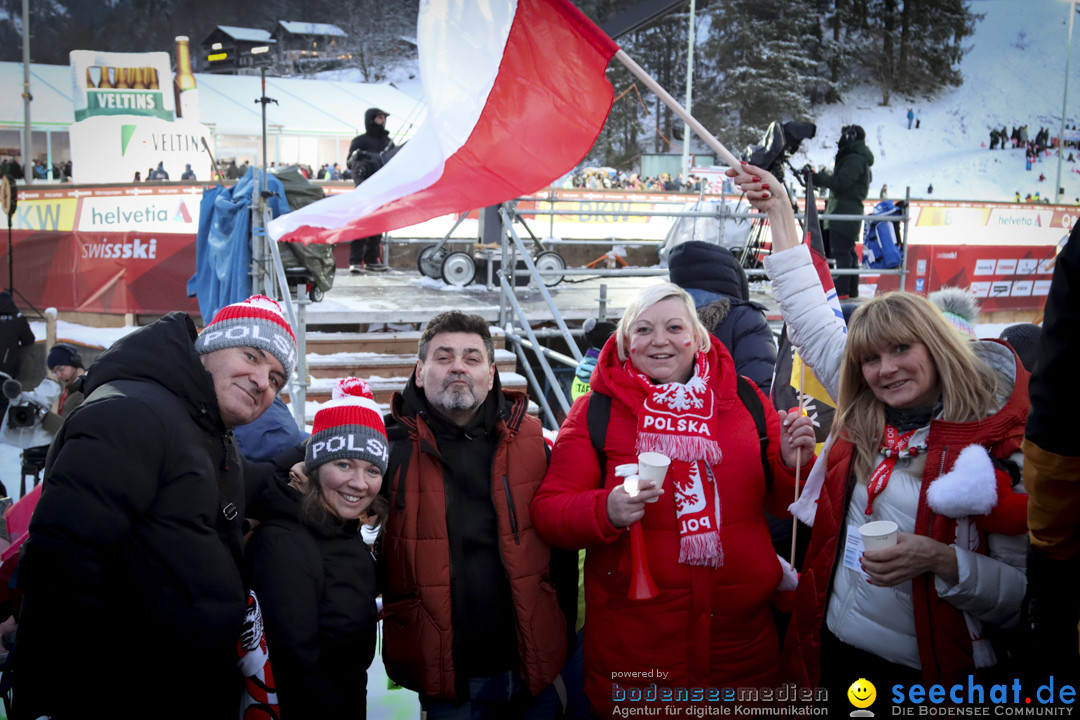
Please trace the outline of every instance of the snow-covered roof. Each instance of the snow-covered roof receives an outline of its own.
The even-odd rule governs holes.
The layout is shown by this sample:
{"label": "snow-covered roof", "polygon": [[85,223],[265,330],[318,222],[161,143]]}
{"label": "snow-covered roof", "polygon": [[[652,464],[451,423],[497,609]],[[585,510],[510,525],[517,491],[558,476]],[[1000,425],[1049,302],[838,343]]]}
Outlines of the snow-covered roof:
{"label": "snow-covered roof", "polygon": [[347,35],[342,29],[335,25],[326,23],[315,23],[292,21],[279,21],[279,26],[286,31],[292,34],[299,35],[311,35],[330,36],[347,37]]}
{"label": "snow-covered roof", "polygon": [[222,25],[218,25],[217,29],[225,33],[235,40],[249,42],[266,42],[271,43],[276,41],[271,39],[271,35],[270,31],[256,28],[248,28]]}
{"label": "snow-covered roof", "polygon": [[[266,77],[266,95],[278,101],[266,106],[268,134],[335,135],[352,137],[365,131],[364,114],[368,108],[378,107],[388,111],[387,129],[399,144],[415,130],[415,126],[426,114],[422,104],[388,84],[366,84],[350,82]],[[261,107],[253,101],[260,95],[259,76],[210,75],[196,74],[203,124],[213,124],[217,134],[259,134],[261,125]],[[404,129],[408,135],[399,135]],[[414,127],[409,131],[407,123]]]}
{"label": "snow-covered roof", "polygon": [[[367,108],[379,107],[389,112],[388,129],[398,143],[408,139],[426,114],[425,105],[388,84],[266,77],[266,95],[278,101],[267,105],[268,134],[351,137],[364,132],[363,119]],[[211,126],[218,135],[259,135],[261,131],[261,109],[254,101],[260,95],[260,77],[196,73],[202,122]],[[74,121],[72,72],[69,66],[31,64],[31,118],[34,129],[66,130]],[[0,61],[0,91],[3,97],[18,98],[22,91],[22,64]],[[21,128],[24,123],[22,102],[0,103],[0,130]]]}

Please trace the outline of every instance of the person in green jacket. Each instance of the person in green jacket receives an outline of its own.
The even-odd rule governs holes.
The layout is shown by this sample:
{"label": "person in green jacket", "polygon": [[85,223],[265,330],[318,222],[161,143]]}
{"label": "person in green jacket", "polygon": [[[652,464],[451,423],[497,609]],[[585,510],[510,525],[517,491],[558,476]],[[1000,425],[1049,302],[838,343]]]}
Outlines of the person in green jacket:
{"label": "person in green jacket", "polygon": [[[870,168],[875,160],[873,154],[865,143],[865,130],[859,125],[843,126],[832,172],[824,171],[815,176],[815,185],[831,190],[825,209],[825,215],[861,215],[863,211],[863,202],[867,197],[872,175]],[[854,246],[859,237],[861,221],[824,219],[823,224],[825,232],[825,244],[829,257],[835,259],[836,269],[855,269],[860,265]],[[834,276],[834,283],[840,299],[859,297],[858,276],[853,274]]]}

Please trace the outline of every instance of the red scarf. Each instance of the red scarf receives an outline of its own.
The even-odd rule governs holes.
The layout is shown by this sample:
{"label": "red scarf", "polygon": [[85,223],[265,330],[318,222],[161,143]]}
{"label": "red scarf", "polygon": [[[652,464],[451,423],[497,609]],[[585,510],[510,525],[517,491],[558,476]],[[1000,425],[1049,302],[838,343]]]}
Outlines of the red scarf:
{"label": "red scarf", "polygon": [[884,439],[881,448],[884,458],[871,475],[868,485],[868,501],[865,513],[868,517],[872,514],[873,500],[884,491],[888,483],[899,456],[907,447],[916,430],[914,429],[902,434],[893,426],[886,424]]}
{"label": "red scarf", "polygon": [[626,361],[624,369],[646,393],[639,411],[636,447],[637,454],[652,451],[667,455],[672,461],[669,471],[673,480],[675,504],[680,533],[680,563],[717,568],[723,566],[723,551],[720,534],[721,508],[712,468],[722,461],[722,453],[716,438],[718,431],[715,415],[715,396],[709,385],[710,369],[705,353],[698,352],[693,375],[687,383],[655,384]]}

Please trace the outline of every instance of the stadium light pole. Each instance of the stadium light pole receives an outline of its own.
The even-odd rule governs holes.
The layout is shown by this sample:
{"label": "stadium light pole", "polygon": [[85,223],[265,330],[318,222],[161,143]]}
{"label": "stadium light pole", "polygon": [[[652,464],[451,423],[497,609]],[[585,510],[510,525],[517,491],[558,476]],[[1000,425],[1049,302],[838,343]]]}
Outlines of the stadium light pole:
{"label": "stadium light pole", "polygon": [[24,80],[22,98],[24,106],[24,127],[22,147],[22,158],[23,180],[28,185],[33,183],[33,162],[31,157],[33,145],[31,117],[31,100],[30,46],[29,11],[29,0],[22,0],[22,49]]}
{"label": "stadium light pole", "polygon": [[1067,99],[1073,26],[1076,13],[1076,0],[1069,0],[1069,11],[1068,34],[1066,54],[1066,58],[1061,125],[1059,137],[1057,171],[1055,189],[1055,204],[1060,203],[1062,190],[1061,179],[1065,140],[1065,124],[1067,109]]}
{"label": "stadium light pole", "polygon": [[[686,106],[687,113],[691,113],[693,72],[694,65],[695,41],[696,0],[691,0],[689,8],[687,65],[686,84]],[[684,124],[682,153],[681,162],[682,177],[684,185],[688,181],[690,164],[690,155],[689,151],[692,132],[689,124]]]}

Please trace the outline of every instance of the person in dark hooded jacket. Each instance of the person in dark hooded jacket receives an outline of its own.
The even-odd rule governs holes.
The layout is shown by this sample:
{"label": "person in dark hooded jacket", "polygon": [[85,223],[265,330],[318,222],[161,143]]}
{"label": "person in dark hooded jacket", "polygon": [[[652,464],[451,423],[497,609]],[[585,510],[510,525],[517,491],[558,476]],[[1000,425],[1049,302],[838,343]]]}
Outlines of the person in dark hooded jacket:
{"label": "person in dark hooded jacket", "polygon": [[21,363],[21,348],[31,345],[35,342],[35,337],[26,318],[22,316],[15,304],[10,291],[0,291],[0,371],[13,378],[17,376]]}
{"label": "person in dark hooded jacket", "polygon": [[262,295],[222,308],[199,336],[190,317],[177,311],[124,337],[97,358],[86,384],[87,398],[67,419],[49,450],[42,495],[34,513],[17,580],[24,597],[15,650],[12,718],[78,718],[97,710],[113,718],[215,718],[235,720],[239,713],[242,679],[237,667],[237,649],[248,603],[242,577],[241,532],[245,514],[245,480],[230,429],[253,419],[266,410],[296,364],[295,338],[276,303]]}
{"label": "person in dark hooded jacket", "polygon": [[375,655],[377,615],[376,561],[360,533],[368,518],[381,525],[387,505],[386,498],[378,495],[388,460],[388,443],[380,410],[365,381],[346,377],[335,389],[333,399],[321,407],[314,418],[313,435],[307,444],[304,465],[306,477],[302,490],[290,485],[288,476],[277,476],[255,503],[262,520],[245,550],[251,581],[263,610],[268,648],[283,718],[365,718],[367,671]]}
{"label": "person in dark hooded jacket", "polygon": [[87,379],[85,367],[81,356],[76,347],[68,343],[56,343],[49,352],[46,359],[46,366],[56,379],[63,389],[58,405],[57,411],[61,419],[65,418],[73,412],[85,399],[85,383]]}
{"label": "person in dark hooded jacket", "polygon": [[[872,178],[873,152],[865,145],[865,130],[859,125],[849,125],[842,128],[833,170],[819,173],[814,178],[817,185],[831,191],[825,207],[825,215],[863,215],[863,201],[867,198]],[[837,269],[855,269],[860,266],[855,247],[860,231],[861,221],[825,219],[822,226],[827,232],[829,256],[835,259]],[[846,274],[834,276],[834,283],[840,299],[857,298],[859,294],[859,276]]]}
{"label": "person in dark hooded jacket", "polygon": [[[365,114],[365,133],[354,138],[350,144],[347,164],[352,174],[355,187],[362,182],[381,166],[381,155],[395,146],[385,125],[388,113],[378,108],[369,108]],[[385,271],[387,266],[383,259],[382,251],[381,234],[369,237],[356,239],[350,242],[350,273],[358,273],[365,269],[373,271]]]}
{"label": "person in dark hooded jacket", "polygon": [[765,317],[765,307],[749,299],[749,287],[745,273],[732,253],[719,245],[702,241],[688,241],[673,248],[667,260],[671,282],[686,290],[693,299],[699,316],[704,326],[731,352],[737,372],[753,381],[765,394],[769,395],[776,358],[776,345]]}

